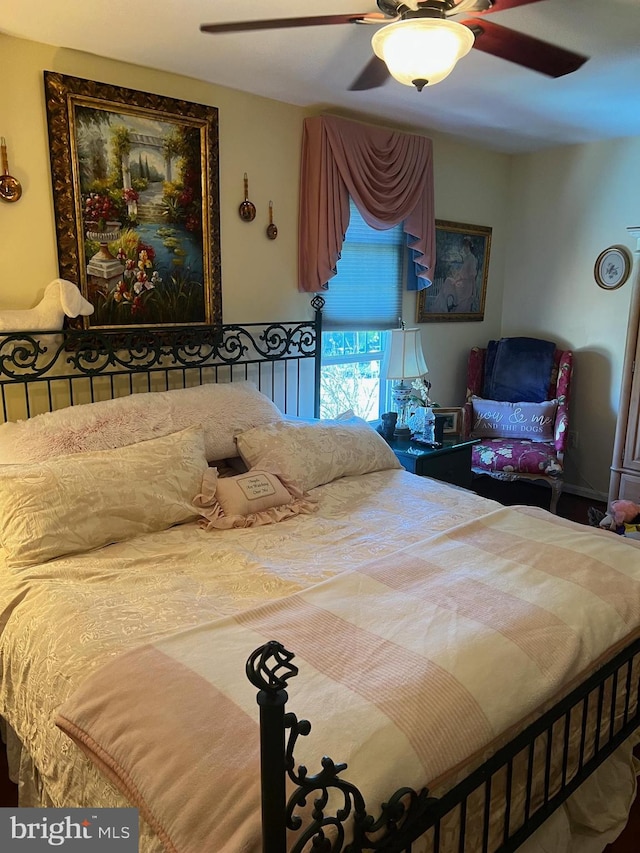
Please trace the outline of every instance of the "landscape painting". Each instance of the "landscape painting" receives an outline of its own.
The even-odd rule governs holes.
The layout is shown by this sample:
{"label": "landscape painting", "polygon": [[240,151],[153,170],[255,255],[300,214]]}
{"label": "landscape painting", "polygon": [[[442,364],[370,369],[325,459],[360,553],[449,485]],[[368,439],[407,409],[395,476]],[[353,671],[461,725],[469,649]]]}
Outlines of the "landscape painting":
{"label": "landscape painting", "polygon": [[75,281],[95,309],[84,325],[97,328],[117,328],[136,326],[208,325],[221,322],[217,128],[217,112],[214,108],[45,72],[54,193],[57,221],[60,276]]}

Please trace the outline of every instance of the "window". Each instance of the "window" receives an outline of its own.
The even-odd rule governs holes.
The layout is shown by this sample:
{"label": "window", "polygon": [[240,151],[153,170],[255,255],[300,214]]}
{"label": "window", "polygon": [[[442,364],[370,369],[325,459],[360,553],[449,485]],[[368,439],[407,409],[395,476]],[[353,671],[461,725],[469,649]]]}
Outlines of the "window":
{"label": "window", "polygon": [[396,327],[401,314],[403,274],[406,261],[406,239],[401,224],[384,231],[373,229],[364,221],[355,204],[351,202],[349,223],[336,276],[330,281],[323,318],[320,417],[334,417],[348,409],[368,420],[373,420],[389,408],[385,381],[381,378],[380,371],[385,344],[385,330]]}
{"label": "window", "polygon": [[377,419],[381,411],[381,402],[385,397],[385,390],[380,375],[380,369],[385,335],[383,331],[359,330],[341,331],[335,330],[322,333],[322,356],[320,406],[320,417],[332,418],[349,409],[359,416],[369,420]]}

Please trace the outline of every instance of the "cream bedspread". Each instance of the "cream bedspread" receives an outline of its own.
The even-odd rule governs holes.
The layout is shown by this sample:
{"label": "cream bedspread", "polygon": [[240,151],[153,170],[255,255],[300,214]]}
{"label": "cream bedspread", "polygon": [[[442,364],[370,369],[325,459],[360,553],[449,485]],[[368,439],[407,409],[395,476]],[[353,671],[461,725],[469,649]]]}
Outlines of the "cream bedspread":
{"label": "cream bedspread", "polygon": [[389,555],[406,545],[498,506],[469,493],[399,471],[384,471],[362,476],[344,478],[312,491],[320,500],[319,511],[312,516],[249,530],[203,531],[194,523],[26,569],[7,569],[0,555],[0,714],[16,732],[40,774],[40,800],[53,805],[122,805],[123,798],[53,724],[57,708],[94,670],[125,651],[167,635],[292,593],[377,557]]}
{"label": "cream bedspread", "polygon": [[[106,663],[145,643],[166,653],[164,637],[216,621],[223,631],[240,626],[242,652],[231,667],[239,687],[223,684],[254,729],[256,715],[255,700],[242,672],[247,653],[287,622],[255,625],[253,612],[259,605],[307,590],[313,606],[341,618],[339,593],[331,606],[316,600],[337,585],[356,583],[365,603],[367,590],[385,588],[393,598],[413,598],[414,630],[396,635],[389,625],[381,643],[395,645],[413,662],[421,656],[421,621],[427,613],[439,622],[445,642],[436,645],[428,665],[471,713],[467,749],[479,748],[515,721],[503,716],[512,702],[479,682],[498,668],[503,691],[505,665],[521,668],[532,677],[543,673],[544,693],[533,690],[516,712],[523,716],[552,696],[562,682],[588,668],[606,649],[637,629],[640,619],[640,551],[610,535],[563,523],[539,522],[538,515],[499,510],[498,504],[398,470],[343,479],[315,490],[320,512],[259,529],[206,532],[191,524],[28,569],[0,569],[0,629],[0,651],[3,673],[0,695],[0,714],[7,720],[33,758],[49,801],[55,805],[122,805],[122,797],[52,723],[61,704]],[[281,636],[313,674],[297,681],[292,709],[311,718],[323,749],[325,725],[315,702],[305,704],[306,689],[319,691],[326,701],[328,680],[342,682],[337,703],[344,716],[365,701],[361,690],[351,691],[353,700],[343,709],[345,681],[314,666],[314,645],[303,629],[303,618],[289,636]],[[448,771],[443,758],[423,742],[412,760],[417,786]],[[467,597],[467,588],[486,583],[478,572],[489,564],[501,567],[493,593],[480,608]],[[370,744],[366,735],[351,756],[336,744],[335,758],[349,760],[354,778]],[[521,611],[529,630],[521,635],[502,620],[509,601]],[[433,594],[420,597],[412,591],[416,568],[433,576]],[[474,656],[452,660],[449,641],[455,632],[465,639]],[[475,554],[471,577],[460,572],[461,550]],[[371,629],[365,605],[356,612],[368,624],[355,624],[356,636]],[[585,639],[575,639],[582,612],[588,614]],[[401,555],[398,571],[386,572],[396,551]],[[552,588],[552,607],[541,607],[542,596]],[[596,566],[589,569],[586,553],[596,548]],[[403,766],[397,768],[398,785],[408,783]],[[413,717],[399,729],[406,742]],[[552,640],[553,655],[544,650],[544,634]],[[529,538],[529,556],[522,562],[522,544]],[[522,698],[515,681],[510,700]],[[252,612],[238,621],[229,617],[242,611]],[[549,541],[540,545],[543,524]],[[478,649],[475,640],[478,628],[483,639]],[[471,683],[472,669],[483,677]],[[142,849],[156,849],[150,839]],[[518,530],[507,530],[518,519]],[[396,778],[386,773],[387,785]]]}

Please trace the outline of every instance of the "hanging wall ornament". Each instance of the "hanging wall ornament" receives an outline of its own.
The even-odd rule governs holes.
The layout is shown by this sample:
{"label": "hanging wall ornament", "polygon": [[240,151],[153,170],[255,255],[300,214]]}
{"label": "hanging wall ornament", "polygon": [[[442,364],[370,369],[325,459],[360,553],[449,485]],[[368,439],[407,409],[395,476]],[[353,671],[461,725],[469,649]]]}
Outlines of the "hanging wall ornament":
{"label": "hanging wall ornament", "polygon": [[244,200],[239,207],[239,215],[243,221],[250,222],[254,220],[256,215],[256,210],[255,206],[248,198],[248,177],[246,171],[244,174]]}
{"label": "hanging wall ornament", "polygon": [[2,173],[0,176],[0,199],[7,202],[15,202],[19,200],[22,194],[22,187],[19,181],[9,174],[8,162],[5,138],[0,136],[0,155],[2,167]]}
{"label": "hanging wall ornament", "polygon": [[266,230],[267,237],[272,240],[275,240],[278,234],[277,226],[273,222],[273,202],[269,200],[269,223]]}

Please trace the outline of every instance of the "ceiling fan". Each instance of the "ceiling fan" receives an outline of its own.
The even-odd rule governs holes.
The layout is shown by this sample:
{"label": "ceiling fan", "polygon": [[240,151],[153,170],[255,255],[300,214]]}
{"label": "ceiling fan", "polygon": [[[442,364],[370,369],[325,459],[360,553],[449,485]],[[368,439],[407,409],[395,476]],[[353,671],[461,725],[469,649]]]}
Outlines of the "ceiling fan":
{"label": "ceiling fan", "polygon": [[[433,85],[446,77],[457,63],[472,47],[551,77],[559,77],[575,71],[586,61],[587,57],[486,20],[486,14],[541,1],[539,0],[419,0],[376,0],[380,12],[325,15],[200,25],[200,31],[207,33],[220,34],[271,29],[348,24],[381,26],[372,37],[372,46],[375,54],[351,85],[349,90],[365,90],[381,86],[392,76],[403,83],[415,86],[420,92],[425,86]],[[467,12],[473,17],[460,17]]]}

